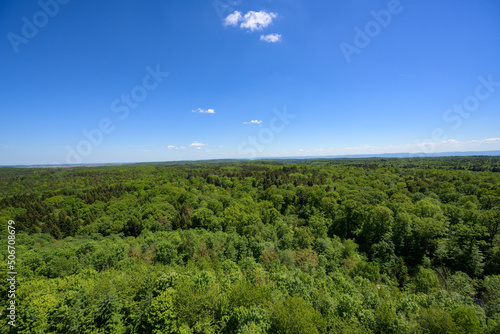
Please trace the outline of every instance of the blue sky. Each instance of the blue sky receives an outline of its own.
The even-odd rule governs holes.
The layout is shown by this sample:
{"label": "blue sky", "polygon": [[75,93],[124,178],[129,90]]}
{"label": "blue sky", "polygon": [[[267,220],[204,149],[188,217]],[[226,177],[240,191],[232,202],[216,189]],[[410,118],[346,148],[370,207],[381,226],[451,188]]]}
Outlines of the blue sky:
{"label": "blue sky", "polygon": [[228,0],[142,1],[96,1],[60,0],[22,1],[7,0],[0,3],[0,88],[3,97],[0,101],[2,128],[0,135],[0,165],[27,164],[163,161],[191,159],[236,158],[402,152],[482,151],[500,149],[500,2],[495,0],[307,1],[288,0],[262,1]]}

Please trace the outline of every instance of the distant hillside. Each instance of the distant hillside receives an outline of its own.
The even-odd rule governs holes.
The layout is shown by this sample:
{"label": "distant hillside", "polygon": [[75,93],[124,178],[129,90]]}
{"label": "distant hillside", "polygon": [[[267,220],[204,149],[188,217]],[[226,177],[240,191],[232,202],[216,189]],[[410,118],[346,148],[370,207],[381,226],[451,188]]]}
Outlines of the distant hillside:
{"label": "distant hillside", "polygon": [[340,155],[316,156],[300,156],[278,157],[264,157],[255,158],[252,160],[271,159],[315,159],[331,159],[354,158],[407,158],[430,157],[440,157],[463,156],[500,156],[500,151],[498,150],[496,151],[480,151],[458,152],[447,152],[429,153],[429,154],[421,152],[415,153],[393,153],[371,154]]}
{"label": "distant hillside", "polygon": [[342,155],[314,156],[299,156],[277,157],[258,157],[250,159],[221,159],[199,160],[169,161],[143,162],[115,163],[61,164],[57,165],[51,164],[15,165],[1,165],[0,167],[13,167],[36,168],[48,168],[77,167],[92,167],[122,165],[129,165],[133,164],[138,165],[187,165],[197,164],[201,163],[206,164],[219,164],[223,163],[230,164],[240,161],[259,160],[296,160],[319,159],[351,159],[382,158],[414,158],[437,157],[471,156],[500,156],[500,151],[472,151],[468,152],[444,152],[427,154],[425,153],[394,153],[372,154]]}

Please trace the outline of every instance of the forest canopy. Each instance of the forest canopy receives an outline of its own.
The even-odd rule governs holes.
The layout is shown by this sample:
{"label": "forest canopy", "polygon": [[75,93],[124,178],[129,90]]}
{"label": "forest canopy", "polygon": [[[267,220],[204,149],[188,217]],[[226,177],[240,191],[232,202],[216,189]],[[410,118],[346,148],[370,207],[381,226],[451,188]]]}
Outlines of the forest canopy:
{"label": "forest canopy", "polygon": [[[0,332],[9,333],[500,333],[500,157],[448,157],[407,159],[339,159],[182,162],[63,168],[0,168],[0,203],[1,239],[8,240],[7,221],[16,221],[17,317],[15,328],[7,325],[7,283],[0,286],[2,296]],[[4,283],[7,278],[7,253],[3,250],[0,275]]]}

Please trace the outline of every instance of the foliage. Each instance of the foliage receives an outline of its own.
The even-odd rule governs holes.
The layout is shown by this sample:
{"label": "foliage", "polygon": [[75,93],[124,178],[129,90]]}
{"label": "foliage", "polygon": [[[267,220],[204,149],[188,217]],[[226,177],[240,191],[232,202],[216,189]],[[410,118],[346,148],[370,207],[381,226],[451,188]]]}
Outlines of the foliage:
{"label": "foliage", "polygon": [[[10,328],[5,317],[0,320],[0,333],[483,333],[498,333],[500,321],[500,159],[492,157],[451,157],[411,159],[368,159],[188,162],[65,168],[0,168],[0,217],[3,225],[0,236],[7,241],[7,220],[16,221],[16,268],[19,275],[16,287],[17,319],[15,327]],[[2,284],[0,313],[7,314],[7,286]],[[0,279],[7,280],[7,254],[3,251]]]}

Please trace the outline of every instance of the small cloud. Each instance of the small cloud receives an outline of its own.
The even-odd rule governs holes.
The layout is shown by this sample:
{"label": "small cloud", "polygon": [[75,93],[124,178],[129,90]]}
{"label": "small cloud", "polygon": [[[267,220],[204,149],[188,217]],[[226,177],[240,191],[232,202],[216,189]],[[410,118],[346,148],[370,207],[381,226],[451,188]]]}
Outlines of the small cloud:
{"label": "small cloud", "polygon": [[242,20],[242,13],[238,11],[234,11],[233,13],[228,15],[225,19],[224,24],[226,26],[235,26],[239,23],[238,22]]}
{"label": "small cloud", "polygon": [[207,110],[199,108],[196,110],[192,110],[192,112],[204,113],[211,114],[215,114],[215,110],[213,109],[205,109]]}
{"label": "small cloud", "polygon": [[253,11],[249,11],[243,18],[240,27],[248,29],[251,31],[257,30],[261,30],[268,26],[272,23],[273,19],[277,17],[277,13],[268,13],[265,11],[261,11],[257,12]]}
{"label": "small cloud", "polygon": [[168,145],[167,147],[168,149],[172,149],[176,147],[172,145]]}
{"label": "small cloud", "polygon": [[246,125],[251,124],[261,124],[262,122],[262,120],[252,120],[249,122],[243,122],[243,124],[248,124]]}
{"label": "small cloud", "polygon": [[283,37],[279,34],[270,34],[266,35],[261,35],[259,39],[269,43],[275,43],[281,41],[281,37]]}
{"label": "small cloud", "polygon": [[241,21],[240,28],[245,29],[252,31],[257,30],[261,30],[272,24],[273,19],[277,17],[277,14],[275,13],[263,11],[256,12],[254,11],[250,11],[243,16],[241,12],[235,11],[231,14],[230,14],[225,18],[224,23],[225,26],[236,26]]}
{"label": "small cloud", "polygon": [[218,146],[219,149],[222,149],[224,147],[222,146]]}
{"label": "small cloud", "polygon": [[205,152],[212,152],[212,150],[205,150]]}
{"label": "small cloud", "polygon": [[193,147],[200,148],[207,145],[206,143],[201,143],[196,141],[192,143],[188,146],[191,147]]}
{"label": "small cloud", "polygon": [[179,147],[182,149],[183,149],[187,148],[184,146]]}
{"label": "small cloud", "polygon": [[150,152],[150,150],[144,150],[144,152]]}
{"label": "small cloud", "polygon": [[480,140],[479,142],[482,144],[496,143],[500,142],[500,138],[487,138],[489,139]]}

